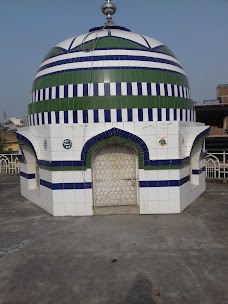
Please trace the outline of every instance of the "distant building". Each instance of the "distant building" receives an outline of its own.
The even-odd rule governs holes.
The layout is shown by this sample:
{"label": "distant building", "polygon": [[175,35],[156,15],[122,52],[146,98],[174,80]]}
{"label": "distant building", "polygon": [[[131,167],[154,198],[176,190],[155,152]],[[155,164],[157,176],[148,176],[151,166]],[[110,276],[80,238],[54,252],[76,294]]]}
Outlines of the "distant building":
{"label": "distant building", "polygon": [[14,132],[10,131],[0,131],[0,153],[5,153],[3,154],[12,153],[17,153],[19,150],[19,145],[18,141]]}
{"label": "distant building", "polygon": [[217,93],[217,99],[211,100],[204,100],[202,104],[195,104],[196,117],[196,121],[204,123],[211,126],[211,130],[210,131],[209,136],[206,140],[206,150],[209,152],[217,152],[228,151],[228,84],[221,84],[216,87]]}
{"label": "distant building", "polygon": [[11,116],[10,120],[13,124],[17,126],[21,126],[22,124],[22,122],[20,118],[12,117]]}
{"label": "distant building", "polygon": [[221,84],[217,86],[217,98],[220,102],[221,103],[228,103],[228,84]]}

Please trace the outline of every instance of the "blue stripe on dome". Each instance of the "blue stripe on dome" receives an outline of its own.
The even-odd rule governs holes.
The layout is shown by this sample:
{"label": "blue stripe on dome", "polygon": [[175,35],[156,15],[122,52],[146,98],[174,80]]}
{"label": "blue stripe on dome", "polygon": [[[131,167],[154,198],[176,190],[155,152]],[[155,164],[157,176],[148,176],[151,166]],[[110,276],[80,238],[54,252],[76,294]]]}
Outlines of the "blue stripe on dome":
{"label": "blue stripe on dome", "polygon": [[68,49],[68,52],[70,50],[73,44],[77,37],[78,36],[74,37]]}
{"label": "blue stripe on dome", "polygon": [[99,70],[124,70],[128,69],[135,70],[149,70],[158,71],[169,72],[183,76],[184,75],[186,74],[182,73],[168,69],[156,68],[141,67],[137,67],[131,66],[132,67],[126,66],[112,66],[110,67],[100,67],[86,68],[70,69],[58,71],[50,73],[45,74],[34,79],[36,80],[40,79],[44,77],[60,74],[66,72],[72,72],[83,71]]}
{"label": "blue stripe on dome", "polygon": [[81,57],[73,58],[69,59],[61,60],[42,66],[38,71],[39,72],[48,68],[61,65],[78,62],[83,62],[102,61],[106,61],[110,60],[123,61],[129,60],[136,61],[140,61],[153,62],[169,64],[180,68],[183,69],[181,65],[170,60],[153,57],[144,56],[140,56],[120,55],[108,55],[104,56],[99,56]]}
{"label": "blue stripe on dome", "polygon": [[140,35],[144,40],[148,46],[149,48],[150,50],[151,48],[151,47],[149,43],[146,38],[142,35]]}
{"label": "blue stripe on dome", "polygon": [[102,29],[116,29],[124,31],[131,32],[129,29],[124,27],[115,25],[109,26],[106,25],[105,27],[103,26],[95,27],[90,29],[89,31],[90,33],[93,32],[98,31]]}

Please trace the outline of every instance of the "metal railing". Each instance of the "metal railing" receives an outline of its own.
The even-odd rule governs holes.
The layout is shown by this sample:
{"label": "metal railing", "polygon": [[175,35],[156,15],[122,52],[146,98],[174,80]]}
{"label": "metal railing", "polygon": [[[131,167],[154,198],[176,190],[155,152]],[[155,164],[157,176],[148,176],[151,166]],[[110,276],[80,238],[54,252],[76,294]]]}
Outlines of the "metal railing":
{"label": "metal railing", "polygon": [[206,158],[206,176],[209,180],[210,178],[217,179],[228,179],[228,152],[224,151],[223,152],[217,153],[207,153]]}
{"label": "metal railing", "polygon": [[[211,179],[228,179],[228,152],[224,151],[223,152],[217,153],[207,153],[206,158],[206,178]],[[0,154],[0,174],[15,174],[19,173],[19,167],[18,154]]]}
{"label": "metal railing", "polygon": [[0,174],[15,174],[19,173],[19,167],[18,154],[0,154]]}

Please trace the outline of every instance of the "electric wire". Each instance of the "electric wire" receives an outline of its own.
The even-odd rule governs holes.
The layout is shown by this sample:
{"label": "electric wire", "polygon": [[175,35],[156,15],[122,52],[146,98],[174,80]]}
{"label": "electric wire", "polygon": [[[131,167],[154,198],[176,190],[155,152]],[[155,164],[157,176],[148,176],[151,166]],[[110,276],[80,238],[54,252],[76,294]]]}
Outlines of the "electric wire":
{"label": "electric wire", "polygon": [[[106,29],[107,25],[108,24],[104,24],[104,25],[101,29],[96,31],[95,37],[92,42],[92,48],[88,49],[87,50],[85,46],[88,38],[93,32],[88,33],[83,39],[81,43],[81,49],[82,51],[87,53],[92,52],[92,54],[90,62],[91,66],[90,73],[90,82],[88,88],[88,99],[91,95],[91,91],[93,83],[93,63],[94,63],[93,59],[94,55],[94,51],[96,50],[97,45],[100,38],[98,35],[101,32]],[[87,115],[87,119],[85,123],[84,122],[83,135],[83,140],[82,145],[84,148],[84,146],[86,142],[86,131],[88,124],[88,117]],[[83,158],[82,177],[84,184],[86,184],[86,176],[85,155],[83,155],[84,159]],[[84,192],[84,197],[85,207],[86,209],[86,189]],[[91,174],[90,174],[92,177],[92,167],[91,170]],[[93,203],[93,209],[94,207],[94,201]]]}

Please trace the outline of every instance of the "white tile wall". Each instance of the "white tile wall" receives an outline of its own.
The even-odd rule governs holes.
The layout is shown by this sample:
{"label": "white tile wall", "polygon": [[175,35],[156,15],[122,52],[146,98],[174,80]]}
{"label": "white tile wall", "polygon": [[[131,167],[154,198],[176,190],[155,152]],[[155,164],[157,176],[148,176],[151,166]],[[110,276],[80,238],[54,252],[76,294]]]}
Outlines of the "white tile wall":
{"label": "white tile wall", "polygon": [[158,190],[158,198],[159,202],[162,201],[168,201],[169,199],[169,188],[167,187],[168,188],[164,187],[159,187]]}
{"label": "white tile wall", "polygon": [[65,214],[63,215],[68,216],[75,216],[76,214],[76,210],[74,201],[73,203],[66,202],[65,205]]}
{"label": "white tile wall", "polygon": [[64,216],[65,214],[65,208],[64,203],[54,203],[53,208],[53,215],[56,216]]}
{"label": "white tile wall", "polygon": [[163,201],[159,200],[158,208],[159,210],[159,214],[169,214],[170,212],[169,201],[167,200]]}

